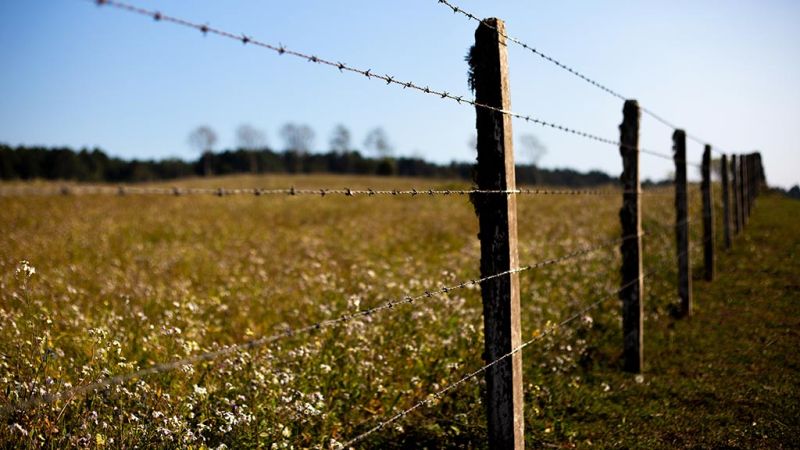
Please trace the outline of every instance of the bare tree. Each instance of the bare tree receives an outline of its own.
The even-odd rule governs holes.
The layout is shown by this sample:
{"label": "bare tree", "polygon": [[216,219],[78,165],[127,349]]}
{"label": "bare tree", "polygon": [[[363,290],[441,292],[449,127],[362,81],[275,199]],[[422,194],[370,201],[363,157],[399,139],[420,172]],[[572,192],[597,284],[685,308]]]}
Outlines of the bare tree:
{"label": "bare tree", "polygon": [[307,153],[311,150],[315,136],[314,132],[309,126],[291,123],[287,123],[281,128],[280,132],[281,136],[285,143],[285,150],[287,151],[294,152],[301,155]]}
{"label": "bare tree", "polygon": [[388,139],[386,132],[380,127],[376,127],[367,134],[364,143],[365,148],[380,158],[388,158],[392,153],[393,149]]}
{"label": "bare tree", "polygon": [[248,124],[241,124],[236,131],[236,136],[237,144],[239,149],[247,151],[249,158],[250,173],[258,173],[258,162],[257,151],[266,147],[266,134],[262,131]]}
{"label": "bare tree", "polygon": [[238,148],[246,150],[257,150],[262,149],[266,146],[267,142],[266,134],[263,131],[248,124],[241,124],[236,131],[236,139]]}
{"label": "bare tree", "polygon": [[218,140],[217,135],[210,127],[205,125],[197,128],[189,134],[188,141],[190,146],[200,153],[204,169],[204,175],[209,177],[212,173],[212,164],[213,150]]}
{"label": "bare tree", "polygon": [[538,167],[540,161],[548,151],[546,147],[534,134],[524,134],[520,136],[519,141],[522,155],[524,156],[533,167]]}
{"label": "bare tree", "polygon": [[329,142],[331,150],[339,154],[343,154],[351,150],[351,135],[349,130],[343,125],[339,123],[334,129],[331,135],[330,142]]}

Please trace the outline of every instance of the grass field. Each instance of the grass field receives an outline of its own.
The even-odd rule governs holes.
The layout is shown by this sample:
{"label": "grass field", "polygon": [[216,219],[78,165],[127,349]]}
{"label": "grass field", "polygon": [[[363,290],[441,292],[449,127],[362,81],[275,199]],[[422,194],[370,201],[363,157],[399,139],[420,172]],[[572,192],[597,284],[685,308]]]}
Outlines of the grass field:
{"label": "grass field", "polygon": [[[275,333],[478,277],[479,250],[475,215],[467,197],[314,197],[94,196],[0,197],[0,347],[1,405],[6,406],[115,375]],[[773,197],[760,198],[750,226],[732,250],[718,257],[723,271],[712,285],[695,279],[696,316],[679,322],[670,315],[676,301],[672,196],[655,195],[644,198],[645,269],[659,272],[646,281],[646,367],[643,379],[621,373],[619,301],[613,299],[523,352],[527,440],[530,447],[731,447],[792,448],[798,433],[798,242],[796,218],[800,216],[800,203]],[[480,290],[472,287],[383,312],[361,320],[242,351],[221,358],[21,411],[6,412],[0,432],[0,447],[189,447],[329,448],[348,440],[484,364]],[[618,237],[620,196],[544,196],[519,199],[520,261],[528,264]],[[570,261],[521,274],[523,338],[530,338],[619,285],[619,250],[611,248]],[[485,447],[486,437],[481,377],[363,441],[364,448]],[[335,177],[241,177],[180,181],[179,186],[232,187],[467,188],[465,184],[410,179]],[[700,197],[691,195],[692,236],[699,243]],[[702,258],[698,247],[691,253],[696,272]]]}

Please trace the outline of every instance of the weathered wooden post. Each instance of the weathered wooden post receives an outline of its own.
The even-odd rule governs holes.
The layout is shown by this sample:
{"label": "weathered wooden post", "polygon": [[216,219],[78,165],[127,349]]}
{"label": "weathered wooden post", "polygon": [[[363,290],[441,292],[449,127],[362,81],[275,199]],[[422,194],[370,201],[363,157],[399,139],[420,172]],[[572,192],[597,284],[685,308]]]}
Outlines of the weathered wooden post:
{"label": "weathered wooden post", "polygon": [[747,188],[746,193],[747,211],[748,215],[748,219],[752,212],[752,194],[753,184],[752,177],[752,155],[747,153],[746,158],[746,163],[747,163],[745,168],[747,177],[746,186]]}
{"label": "weathered wooden post", "polygon": [[766,188],[766,182],[763,165],[762,157],[760,152],[756,152],[754,155],[755,163],[756,181],[757,179],[756,188],[756,196],[759,196],[762,189]]}
{"label": "weathered wooden post", "polygon": [[623,162],[623,171],[621,177],[623,192],[623,203],[620,213],[623,240],[621,244],[622,264],[621,270],[622,278],[622,286],[619,296],[622,301],[624,370],[635,373],[641,372],[643,364],[643,291],[641,231],[641,218],[639,160],[639,137],[640,109],[636,100],[626,100],[623,110],[623,120],[620,126],[620,151]]}
{"label": "weathered wooden post", "polygon": [[752,154],[753,164],[753,181],[754,179],[753,188],[753,196],[755,200],[759,195],[761,186],[760,167],[760,153],[755,152]]}
{"label": "weathered wooden post", "polygon": [[704,259],[704,277],[706,281],[713,281],[715,268],[714,247],[714,228],[712,187],[711,178],[711,146],[707,144],[704,147],[701,169],[702,175],[701,187],[702,193],[703,217],[703,237]]}
{"label": "weathered wooden post", "polygon": [[731,191],[733,207],[733,212],[734,234],[738,235],[741,228],[741,223],[739,193],[739,184],[740,184],[738,171],[737,156],[738,155],[734,154],[731,157],[731,172],[732,176]]}
{"label": "weathered wooden post", "polygon": [[751,212],[752,202],[752,168],[751,166],[752,162],[750,153],[744,156],[745,166],[744,164],[745,174],[745,186],[744,201],[746,206],[745,209],[748,219]]}
{"label": "weathered wooden post", "polygon": [[678,291],[681,302],[681,314],[690,317],[692,308],[692,286],[689,247],[688,218],[686,152],[686,135],[684,130],[675,130],[673,134],[673,157],[675,164],[675,196],[676,218],[676,234],[678,273]]}
{"label": "weathered wooden post", "polygon": [[744,228],[747,225],[749,212],[748,207],[747,196],[748,188],[747,165],[747,159],[746,155],[740,155],[740,177],[741,183],[740,190],[742,210],[742,224]]}
{"label": "weathered wooden post", "polygon": [[[521,351],[486,370],[489,449],[524,449],[523,387]],[[473,201],[479,221],[479,238],[481,242],[481,276],[485,277],[518,268],[516,195],[474,195]],[[471,82],[477,103],[505,110],[510,110],[507,52],[504,21],[490,17],[480,24],[475,33],[475,44],[470,53]],[[516,190],[511,117],[500,112],[476,106],[477,148],[477,165],[476,178],[477,188],[483,190]],[[499,359],[521,345],[519,280],[517,273],[485,281],[481,286],[483,305],[485,345],[484,360],[490,362]]]}
{"label": "weathered wooden post", "polygon": [[750,208],[754,207],[756,200],[756,194],[758,191],[758,176],[756,173],[756,153],[751,153],[748,158],[750,165],[748,173],[750,174]]}
{"label": "weathered wooden post", "polygon": [[723,154],[721,158],[721,177],[722,189],[723,211],[723,228],[725,247],[726,249],[730,249],[732,244],[731,238],[730,221],[731,223],[730,213],[729,182],[729,169],[727,155]]}

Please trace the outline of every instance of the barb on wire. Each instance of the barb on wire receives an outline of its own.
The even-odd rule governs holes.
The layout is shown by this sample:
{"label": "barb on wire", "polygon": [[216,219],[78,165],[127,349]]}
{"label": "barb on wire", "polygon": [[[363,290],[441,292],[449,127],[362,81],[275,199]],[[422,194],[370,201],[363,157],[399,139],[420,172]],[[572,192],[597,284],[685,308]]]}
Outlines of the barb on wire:
{"label": "barb on wire", "polygon": [[521,351],[525,348],[551,334],[556,330],[563,327],[581,317],[607,300],[614,297],[627,288],[652,274],[652,272],[643,275],[637,279],[625,284],[621,288],[606,292],[604,295],[562,321],[548,328],[504,355],[465,375],[459,379],[411,406],[399,412],[346,442],[341,448],[348,448],[363,440],[387,426],[403,418],[417,409],[432,405],[446,394],[461,385],[473,379],[490,368]]}
{"label": "barb on wire", "polygon": [[217,359],[238,351],[254,349],[282,339],[313,332],[326,328],[342,324],[401,306],[445,295],[453,291],[480,284],[493,279],[532,270],[566,261],[604,249],[636,236],[632,235],[621,238],[610,240],[597,245],[576,250],[560,257],[543,260],[533,264],[478,278],[435,290],[427,290],[423,293],[412,296],[407,296],[386,302],[374,307],[361,309],[355,312],[299,328],[291,329],[269,336],[263,337],[217,350],[190,356],[169,362],[161,363],[136,371],[111,377],[88,384],[51,394],[47,394],[13,405],[8,405],[0,409],[0,414],[6,415],[13,411],[31,409],[42,404],[49,404],[67,398],[84,395],[89,392],[122,384],[130,380],[179,369],[183,367]]}
{"label": "barb on wire", "polygon": [[237,34],[212,27],[206,24],[199,24],[183,19],[163,14],[157,11],[145,9],[116,0],[89,0],[101,6],[108,6],[129,12],[149,17],[161,22],[167,22],[201,31],[205,35],[215,35],[273,51],[281,55],[290,55],[310,62],[328,66],[337,69],[341,72],[348,72],[358,74],[370,79],[380,80],[387,84],[409,89],[459,103],[496,112],[542,126],[610,145],[619,146],[617,141],[537,118],[529,115],[525,115],[508,110],[480,103],[475,100],[459,95],[452,94],[443,90],[438,90],[409,81],[402,81],[391,75],[373,72],[372,69],[361,69],[342,62],[327,59],[293,50],[281,44],[275,45],[260,41],[250,36]]}

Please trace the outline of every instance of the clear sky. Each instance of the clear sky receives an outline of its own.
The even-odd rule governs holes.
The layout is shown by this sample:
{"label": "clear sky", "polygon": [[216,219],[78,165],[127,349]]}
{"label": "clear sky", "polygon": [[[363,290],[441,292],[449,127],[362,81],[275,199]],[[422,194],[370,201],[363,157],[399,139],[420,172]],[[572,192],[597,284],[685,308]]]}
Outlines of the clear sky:
{"label": "clear sky", "polygon": [[[98,7],[85,0],[1,0],[0,15],[0,143],[101,147],[118,156],[143,158],[194,157],[186,136],[196,125],[208,124],[220,134],[220,147],[233,147],[236,126],[246,122],[266,131],[272,146],[280,148],[279,127],[289,121],[309,124],[317,131],[316,150],[325,150],[332,127],[341,122],[350,128],[359,148],[367,131],[376,126],[384,126],[398,155],[421,155],[434,161],[474,160],[474,151],[467,146],[474,129],[474,109],[310,63],[112,9]],[[503,17],[509,34],[525,41],[632,98],[721,149],[736,152],[762,151],[769,182],[786,187],[800,182],[800,0],[554,1],[507,0],[500,2],[461,0],[458,4],[482,17]],[[455,93],[468,95],[465,58],[476,24],[430,0],[375,1],[359,0],[181,0],[127,0],[135,4],[310,53]],[[616,139],[621,113],[621,102],[518,47],[509,46],[512,110]],[[597,168],[617,175],[622,167],[616,148],[515,120],[514,134],[535,134],[549,149],[540,164],[545,167]],[[645,116],[642,125],[642,146],[667,153],[671,152],[671,130]],[[672,162],[642,155],[643,176],[661,178],[672,170]],[[688,158],[699,162],[701,147],[690,141]]]}

